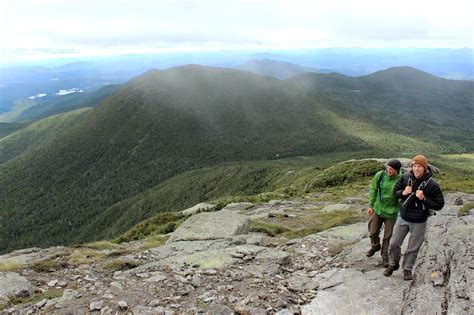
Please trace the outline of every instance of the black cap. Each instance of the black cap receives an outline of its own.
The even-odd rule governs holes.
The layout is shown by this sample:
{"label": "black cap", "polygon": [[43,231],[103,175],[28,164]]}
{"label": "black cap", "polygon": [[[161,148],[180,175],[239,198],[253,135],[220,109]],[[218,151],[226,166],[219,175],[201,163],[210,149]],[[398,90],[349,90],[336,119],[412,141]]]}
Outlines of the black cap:
{"label": "black cap", "polygon": [[402,166],[400,161],[396,159],[390,159],[389,161],[388,159],[387,166],[391,167],[397,171],[398,174],[400,171],[401,166]]}

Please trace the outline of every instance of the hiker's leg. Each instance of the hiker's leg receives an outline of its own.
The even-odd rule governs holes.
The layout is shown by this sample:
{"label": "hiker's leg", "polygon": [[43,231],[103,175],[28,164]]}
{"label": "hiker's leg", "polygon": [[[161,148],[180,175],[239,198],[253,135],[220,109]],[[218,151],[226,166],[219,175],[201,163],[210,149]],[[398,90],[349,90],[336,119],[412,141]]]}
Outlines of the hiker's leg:
{"label": "hiker's leg", "polygon": [[371,248],[374,249],[379,250],[380,248],[380,236],[379,238],[381,228],[383,223],[383,219],[380,217],[374,212],[370,219],[368,223],[368,229],[369,235],[371,242]]}
{"label": "hiker's leg", "polygon": [[415,263],[417,256],[422,245],[425,239],[425,234],[427,225],[426,221],[422,223],[410,223],[410,236],[407,248],[404,254],[404,258],[402,266],[404,270],[408,270],[411,271]]}
{"label": "hiker's leg", "polygon": [[389,253],[389,263],[391,266],[395,266],[399,265],[399,263],[401,256],[401,246],[409,230],[408,223],[399,217],[396,222],[393,231],[392,237],[390,238],[388,255]]}
{"label": "hiker's leg", "polygon": [[384,262],[387,261],[388,263],[388,250],[389,244],[393,231],[396,221],[396,219],[384,219],[384,229],[382,245],[381,250],[381,255]]}

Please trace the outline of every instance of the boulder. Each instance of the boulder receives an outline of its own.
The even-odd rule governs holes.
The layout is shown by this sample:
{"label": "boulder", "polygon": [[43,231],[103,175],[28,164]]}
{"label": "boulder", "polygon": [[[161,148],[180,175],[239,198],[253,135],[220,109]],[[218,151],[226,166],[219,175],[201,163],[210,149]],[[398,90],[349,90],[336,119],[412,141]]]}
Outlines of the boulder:
{"label": "boulder", "polygon": [[248,233],[250,221],[248,217],[231,211],[221,210],[221,211],[209,213],[201,213],[193,216],[188,219],[175,230],[171,235],[167,241],[167,244],[180,241],[213,240],[229,238],[236,235]]}
{"label": "boulder", "polygon": [[19,294],[28,296],[33,294],[34,289],[30,282],[24,277],[17,273],[11,272],[0,272],[0,297],[14,297]]}
{"label": "boulder", "polygon": [[206,203],[200,203],[192,207],[181,211],[182,214],[186,216],[193,215],[199,212],[200,211],[206,211],[214,209],[216,206],[212,204]]}
{"label": "boulder", "polygon": [[317,296],[309,305],[304,305],[301,309],[301,314],[401,314],[403,296],[404,290],[408,288],[410,284],[402,280],[401,275],[397,275],[387,278],[382,275],[383,269],[373,270],[364,273],[358,270],[347,268],[349,269],[332,269],[317,276],[314,281],[320,285],[317,291]]}

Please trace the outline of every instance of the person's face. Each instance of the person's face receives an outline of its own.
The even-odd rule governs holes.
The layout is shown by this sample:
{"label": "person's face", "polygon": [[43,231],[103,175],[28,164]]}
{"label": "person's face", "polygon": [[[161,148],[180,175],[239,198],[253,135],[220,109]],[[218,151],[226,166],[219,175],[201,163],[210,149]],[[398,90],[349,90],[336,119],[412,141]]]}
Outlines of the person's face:
{"label": "person's face", "polygon": [[419,164],[413,164],[412,167],[413,172],[416,178],[419,178],[423,176],[425,170],[423,166]]}
{"label": "person's face", "polygon": [[386,169],[388,176],[392,177],[390,176],[394,176],[398,174],[397,173],[396,169],[392,168],[394,167],[389,166],[388,165]]}

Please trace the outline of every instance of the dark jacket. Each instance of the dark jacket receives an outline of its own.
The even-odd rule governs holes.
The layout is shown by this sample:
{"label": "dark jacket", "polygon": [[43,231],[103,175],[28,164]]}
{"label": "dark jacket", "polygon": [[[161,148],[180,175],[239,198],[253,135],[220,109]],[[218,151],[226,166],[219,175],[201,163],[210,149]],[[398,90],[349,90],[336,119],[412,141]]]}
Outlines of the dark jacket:
{"label": "dark jacket", "polygon": [[[414,223],[421,223],[426,221],[429,215],[429,210],[441,210],[444,205],[444,197],[439,185],[432,177],[432,173],[428,172],[421,178],[417,180],[411,170],[410,172],[405,174],[397,183],[394,188],[394,192],[397,197],[400,198],[400,216],[406,221]],[[420,186],[422,186],[426,200],[422,201],[417,198],[415,194]],[[403,196],[402,193],[408,184],[411,183],[413,193],[411,195]]]}

